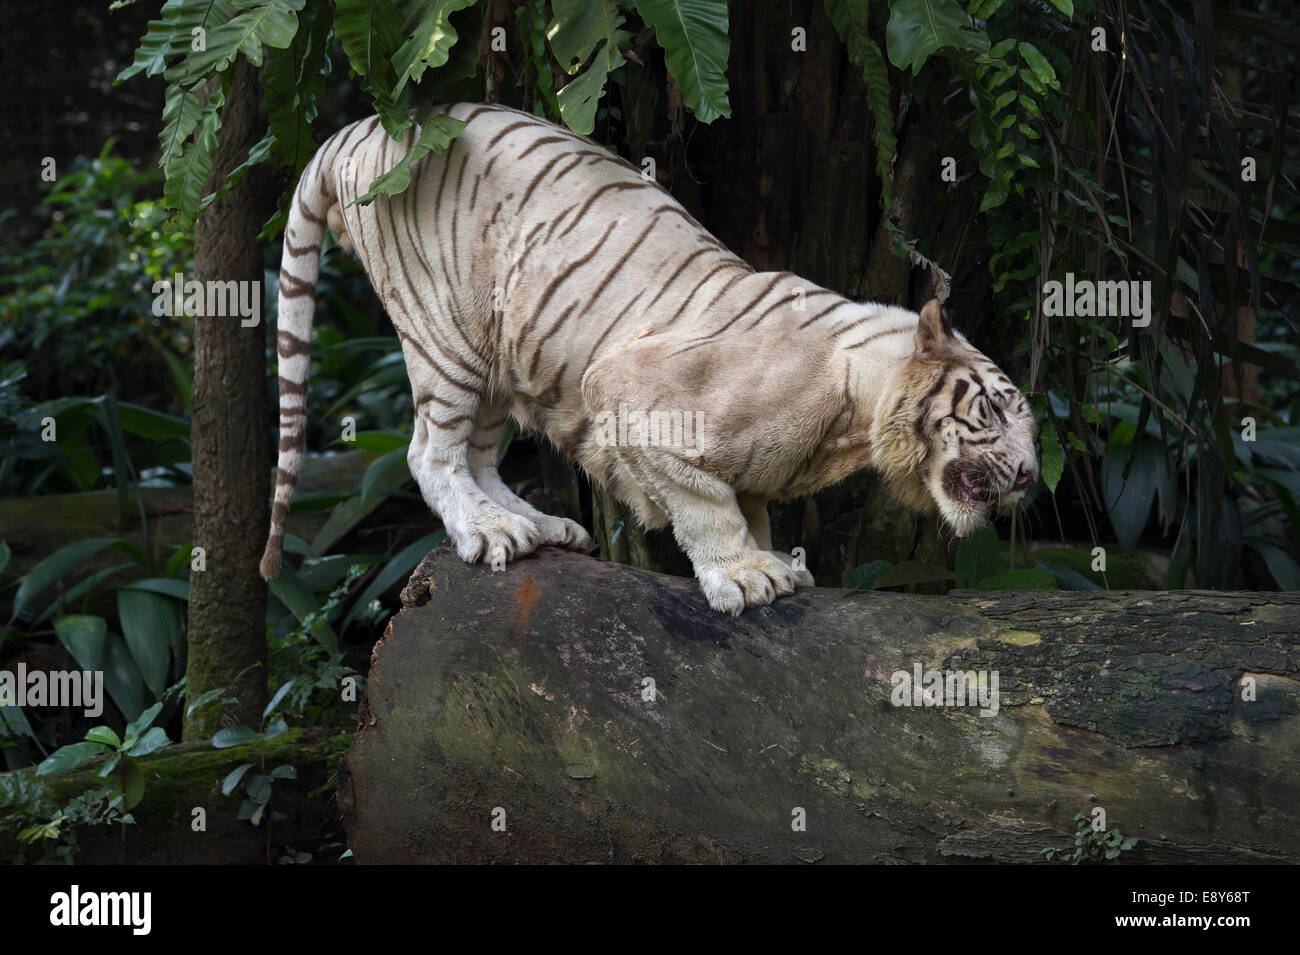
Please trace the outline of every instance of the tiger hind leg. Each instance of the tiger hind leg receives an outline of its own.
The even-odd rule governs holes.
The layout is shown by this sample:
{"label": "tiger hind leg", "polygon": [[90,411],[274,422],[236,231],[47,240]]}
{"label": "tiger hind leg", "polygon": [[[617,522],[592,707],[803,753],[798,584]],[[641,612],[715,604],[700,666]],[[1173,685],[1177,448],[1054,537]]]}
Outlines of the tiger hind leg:
{"label": "tiger hind leg", "polygon": [[407,456],[409,468],[426,502],[439,516],[460,557],[468,563],[482,561],[495,568],[504,568],[506,562],[527,555],[543,542],[544,535],[540,527],[526,516],[512,512],[489,498],[472,477],[469,465],[468,442],[477,408],[472,406],[461,409],[433,408],[427,403],[417,408],[412,437]]}
{"label": "tiger hind leg", "polygon": [[569,519],[549,515],[537,509],[513,493],[500,477],[498,470],[498,448],[508,420],[508,412],[504,406],[492,407],[485,405],[478,410],[474,429],[469,439],[468,462],[471,475],[477,485],[489,499],[511,512],[527,519],[537,526],[541,536],[541,542],[583,551],[590,551],[594,545],[590,536],[581,525]]}

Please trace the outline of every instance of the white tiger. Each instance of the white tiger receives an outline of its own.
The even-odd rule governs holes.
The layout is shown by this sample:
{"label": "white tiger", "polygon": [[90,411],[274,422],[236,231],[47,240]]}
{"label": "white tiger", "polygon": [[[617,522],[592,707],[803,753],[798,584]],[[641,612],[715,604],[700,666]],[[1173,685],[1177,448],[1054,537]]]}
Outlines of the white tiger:
{"label": "white tiger", "polygon": [[577,522],[543,514],[512,493],[498,475],[496,451],[509,416],[543,434],[654,529],[670,522],[712,608],[734,614],[813,583],[810,574],[772,550],[765,503],[810,493],[870,465],[880,471],[896,494],[913,509],[938,513],[960,535],[983,523],[993,505],[1014,502],[1037,477],[1033,419],[1025,398],[996,366],[952,330],[935,301],[920,311],[853,302],[786,272],[756,272],[702,228],[670,195],[628,163],[586,139],[534,116],[504,107],[460,104],[445,111],[467,125],[449,149],[416,162],[408,190],[364,206],[351,203],[405,154],[374,118],[350,124],[323,145],[301,176],[289,215],[280,276],[278,340],[281,436],[271,530],[260,570],[268,580],[279,573],[285,525],[302,455],[310,338],[321,243],[326,224],[358,254],[399,335],[414,395],[415,420],[408,458],[411,473],[463,559],[503,563],[547,543],[590,550],[591,538]]}

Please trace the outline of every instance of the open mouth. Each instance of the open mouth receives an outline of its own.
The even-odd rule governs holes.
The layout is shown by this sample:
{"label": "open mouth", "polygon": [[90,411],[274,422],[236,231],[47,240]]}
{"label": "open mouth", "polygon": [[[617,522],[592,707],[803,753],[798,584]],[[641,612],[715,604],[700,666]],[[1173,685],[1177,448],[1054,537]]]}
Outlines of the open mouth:
{"label": "open mouth", "polygon": [[945,482],[945,489],[952,499],[971,505],[983,505],[994,509],[1000,502],[1000,494],[987,486],[979,472],[955,466],[950,467]]}

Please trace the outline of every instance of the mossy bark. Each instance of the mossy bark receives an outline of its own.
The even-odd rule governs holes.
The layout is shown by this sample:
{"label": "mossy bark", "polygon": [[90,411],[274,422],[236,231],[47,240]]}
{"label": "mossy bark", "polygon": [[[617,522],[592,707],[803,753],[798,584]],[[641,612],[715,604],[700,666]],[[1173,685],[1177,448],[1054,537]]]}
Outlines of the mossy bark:
{"label": "mossy bark", "polygon": [[[1298,862],[1300,851],[1300,595],[1193,592],[956,592],[946,596],[812,589],[733,619],[709,610],[695,583],[548,549],[497,574],[467,566],[439,547],[417,569],[403,594],[404,607],[376,648],[359,731],[340,768],[340,801],[351,844],[360,862],[747,861],[901,862],[1036,861],[1042,848],[1071,846],[1075,814],[1103,808],[1109,825],[1141,840],[1123,862]],[[922,669],[998,672],[1001,701],[996,715],[980,716],[978,707],[892,705],[893,675]]]}

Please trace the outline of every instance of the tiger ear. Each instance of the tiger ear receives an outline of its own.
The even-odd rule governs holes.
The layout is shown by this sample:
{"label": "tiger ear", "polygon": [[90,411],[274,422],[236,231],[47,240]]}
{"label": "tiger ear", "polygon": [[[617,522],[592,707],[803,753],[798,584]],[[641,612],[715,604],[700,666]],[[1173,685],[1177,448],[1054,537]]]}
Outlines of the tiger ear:
{"label": "tiger ear", "polygon": [[932,299],[921,309],[917,330],[914,337],[915,353],[917,357],[934,357],[946,350],[948,344],[954,337],[950,321],[936,299]]}

